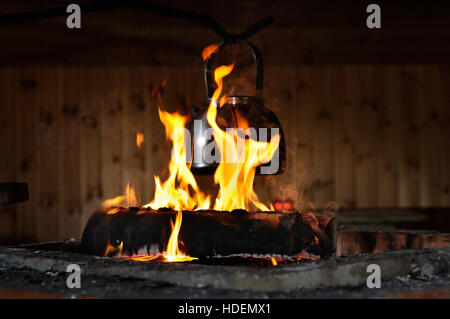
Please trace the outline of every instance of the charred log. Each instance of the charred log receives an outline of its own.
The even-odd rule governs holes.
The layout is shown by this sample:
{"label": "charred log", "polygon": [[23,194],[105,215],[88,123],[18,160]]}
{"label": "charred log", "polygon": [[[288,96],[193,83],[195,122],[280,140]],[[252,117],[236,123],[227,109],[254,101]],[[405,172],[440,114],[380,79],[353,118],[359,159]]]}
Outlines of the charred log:
{"label": "charred log", "polygon": [[[330,255],[335,252],[334,239],[329,239],[324,228],[316,230],[303,223],[302,213],[296,212],[285,213],[279,212],[249,212],[242,210],[226,212],[207,210],[200,211],[184,211],[179,236],[181,250],[187,254],[194,257],[226,256],[235,254],[274,255],[294,256],[299,254],[302,250],[319,245],[323,245],[317,252],[322,256]],[[81,248],[85,253],[100,255],[104,255],[108,246],[121,247],[123,255],[129,255],[146,253],[150,254],[156,250],[161,252],[165,249],[172,230],[172,224],[175,220],[177,212],[166,209],[154,210],[142,208],[102,208],[94,213],[90,218],[83,233]]]}

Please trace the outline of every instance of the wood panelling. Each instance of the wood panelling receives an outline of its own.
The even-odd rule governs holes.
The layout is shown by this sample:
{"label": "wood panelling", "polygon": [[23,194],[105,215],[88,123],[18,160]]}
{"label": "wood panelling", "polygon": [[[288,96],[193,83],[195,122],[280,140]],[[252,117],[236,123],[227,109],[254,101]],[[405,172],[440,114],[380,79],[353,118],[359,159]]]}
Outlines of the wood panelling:
{"label": "wood panelling", "polygon": [[[151,2],[209,15],[230,32],[239,33],[266,16],[272,16],[275,23],[250,38],[262,50],[266,65],[342,64],[447,64],[450,53],[450,21],[447,8],[448,2],[443,0],[425,1],[410,1],[404,0],[376,2],[382,7],[381,29],[368,29],[366,23],[368,1],[299,1],[285,0],[273,1],[223,0],[211,1],[205,0],[191,1],[173,0],[169,2],[161,0]],[[140,65],[190,65],[198,67],[202,64],[200,54],[206,43],[216,43],[221,40],[213,31],[194,22],[123,8],[105,12],[82,12],[82,29],[67,29],[66,16],[0,27],[0,36],[5,44],[0,51],[0,66],[20,65],[34,63],[38,64]],[[0,2],[0,15],[24,12],[67,5],[70,0],[48,0],[42,1],[16,0]]]}
{"label": "wood panelling", "polygon": [[[171,111],[178,109],[185,111],[191,106],[202,103],[204,89],[201,69],[186,67],[121,66],[103,67],[62,67],[58,66],[34,67],[0,68],[0,141],[4,153],[0,158],[0,180],[29,182],[30,198],[28,202],[2,208],[0,212],[0,237],[11,237],[46,240],[80,236],[87,218],[106,199],[122,194],[128,181],[135,186],[142,203],[150,202],[154,191],[153,174],[166,174],[170,148],[165,139],[163,127],[159,121],[157,107],[163,105]],[[287,172],[280,176],[256,178],[257,188],[265,200],[286,196],[294,199],[298,206],[311,202],[320,208],[333,200],[345,208],[394,207],[449,207],[450,116],[449,107],[449,70],[447,66],[428,65],[406,66],[340,65],[336,66],[270,66],[265,69],[266,106],[274,110],[282,123],[287,139]],[[145,141],[139,150],[136,145],[136,132],[144,133]]]}
{"label": "wood panelling", "polygon": [[[14,181],[16,180],[16,149],[14,146],[17,142],[17,137],[15,133],[16,122],[15,117],[15,105],[12,92],[14,92],[15,75],[10,69],[4,72],[4,76],[7,81],[0,87],[0,99],[4,102],[0,104],[0,145],[7,148],[4,149],[1,156],[2,160],[1,159],[0,179],[5,182]],[[11,205],[1,209],[0,220],[0,233],[5,237],[12,237],[17,231],[17,227],[18,205]]]}

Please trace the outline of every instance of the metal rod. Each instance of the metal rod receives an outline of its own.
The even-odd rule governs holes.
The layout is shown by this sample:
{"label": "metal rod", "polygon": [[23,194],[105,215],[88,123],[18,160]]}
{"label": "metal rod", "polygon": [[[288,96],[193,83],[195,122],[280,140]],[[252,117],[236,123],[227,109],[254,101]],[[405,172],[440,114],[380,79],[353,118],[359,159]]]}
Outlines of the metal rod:
{"label": "metal rod", "polygon": [[[273,22],[273,17],[267,17],[249,27],[247,30],[237,35],[231,35],[216,21],[207,15],[192,12],[137,0],[99,0],[97,1],[92,1],[88,3],[80,5],[83,13],[106,11],[111,11],[123,7],[141,11],[164,15],[170,17],[182,19],[198,23],[212,30],[225,41],[229,41],[232,39],[238,39],[243,40],[248,38]],[[66,6],[59,7],[35,11],[11,14],[0,16],[0,26],[10,25],[41,20],[63,16],[67,16]]]}
{"label": "metal rod", "polygon": [[229,35],[227,31],[217,22],[209,16],[202,14],[195,13],[183,10],[155,4],[139,1],[128,1],[126,5],[129,8],[135,9],[141,11],[151,12],[171,17],[178,18],[194,22],[199,23],[209,28],[214,31],[217,35],[223,39],[227,38]]}

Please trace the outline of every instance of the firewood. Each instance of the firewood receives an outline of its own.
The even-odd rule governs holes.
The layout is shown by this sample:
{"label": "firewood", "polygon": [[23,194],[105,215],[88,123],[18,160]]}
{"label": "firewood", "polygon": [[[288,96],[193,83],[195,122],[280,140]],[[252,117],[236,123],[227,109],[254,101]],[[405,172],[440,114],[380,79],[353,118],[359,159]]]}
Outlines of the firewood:
{"label": "firewood", "polygon": [[[325,232],[318,234],[313,230],[305,231],[309,227],[302,224],[302,214],[298,212],[249,212],[242,210],[227,212],[208,210],[184,211],[179,235],[180,249],[187,255],[200,258],[214,256],[226,256],[235,254],[274,255],[294,256],[299,254],[303,249],[319,242],[316,238],[326,236],[321,240],[325,243],[329,241]],[[84,252],[103,256],[109,244],[116,247],[122,246],[122,254],[129,255],[141,253],[146,249],[148,254],[154,247],[161,252],[165,249],[172,230],[171,224],[175,222],[177,212],[167,209],[154,210],[142,208],[103,208],[98,210],[90,217],[83,233],[81,247]],[[332,251],[332,246],[328,245],[323,255],[330,255]]]}

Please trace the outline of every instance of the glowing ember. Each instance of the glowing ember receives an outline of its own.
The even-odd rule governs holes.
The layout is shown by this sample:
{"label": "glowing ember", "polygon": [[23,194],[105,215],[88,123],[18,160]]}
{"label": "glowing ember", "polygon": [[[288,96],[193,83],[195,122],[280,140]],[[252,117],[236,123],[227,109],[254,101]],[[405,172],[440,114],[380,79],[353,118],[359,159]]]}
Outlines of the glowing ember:
{"label": "glowing ember", "polygon": [[104,251],[104,256],[107,256],[120,254],[122,253],[123,243],[122,241],[118,247],[116,247],[112,245],[108,242],[105,252]]}
{"label": "glowing ember", "polygon": [[115,207],[116,208],[112,208],[108,210],[106,214],[111,215],[118,213],[120,210],[119,208]]}

